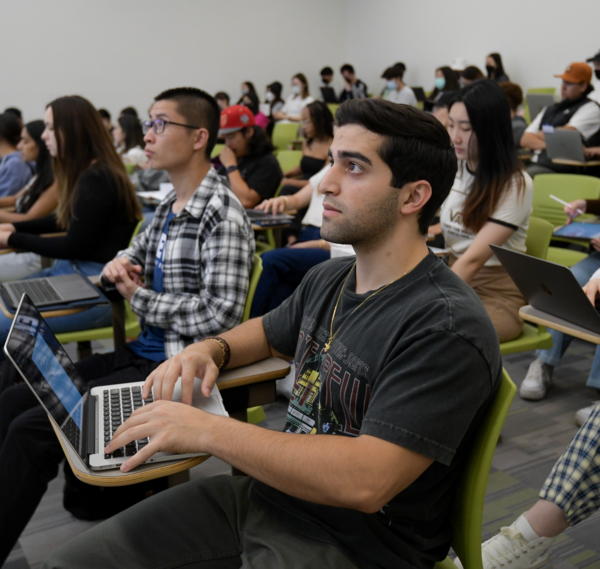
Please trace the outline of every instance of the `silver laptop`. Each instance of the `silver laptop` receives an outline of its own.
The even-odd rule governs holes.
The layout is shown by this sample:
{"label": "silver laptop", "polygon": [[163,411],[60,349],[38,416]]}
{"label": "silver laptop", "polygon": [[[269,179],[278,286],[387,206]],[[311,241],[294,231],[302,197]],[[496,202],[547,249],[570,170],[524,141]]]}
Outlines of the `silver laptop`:
{"label": "silver laptop", "polygon": [[541,259],[493,245],[489,245],[527,301],[532,307],[576,325],[600,334],[600,315],[594,306],[592,305],[571,271],[566,267]]}
{"label": "silver laptop", "polygon": [[[88,391],[72,362],[28,296],[23,294],[4,348],[6,354],[74,450],[91,470],[118,469],[120,465],[150,442],[148,438],[135,441],[109,455],[104,453],[104,448],[111,439],[115,431],[136,409],[153,402],[152,394],[146,401],[141,398],[142,382],[136,382],[98,387]],[[208,398],[201,394],[201,380],[195,379],[192,405],[211,413],[227,416],[219,391],[216,387]],[[160,452],[147,459],[146,464],[204,455],[205,453],[179,454]],[[181,401],[180,380],[176,385],[172,400]]]}
{"label": "silver laptop", "polygon": [[280,213],[275,214],[253,209],[246,209],[246,214],[251,222],[251,223],[264,226],[275,225],[284,225],[289,224],[294,220],[294,216],[288,214]]}
{"label": "silver laptop", "polygon": [[68,302],[98,298],[100,294],[96,287],[79,273],[65,275],[23,280],[4,283],[0,285],[5,297],[13,308],[17,307],[23,294],[27,294],[35,305],[39,307]]}
{"label": "silver laptop", "polygon": [[551,106],[555,104],[554,96],[547,94],[527,94],[526,98],[530,114],[531,121],[533,121],[544,108]]}
{"label": "silver laptop", "polygon": [[580,132],[576,130],[558,129],[553,129],[553,133],[544,131],[544,137],[546,145],[546,152],[549,159],[563,159],[584,162],[586,159],[584,154],[582,138]]}

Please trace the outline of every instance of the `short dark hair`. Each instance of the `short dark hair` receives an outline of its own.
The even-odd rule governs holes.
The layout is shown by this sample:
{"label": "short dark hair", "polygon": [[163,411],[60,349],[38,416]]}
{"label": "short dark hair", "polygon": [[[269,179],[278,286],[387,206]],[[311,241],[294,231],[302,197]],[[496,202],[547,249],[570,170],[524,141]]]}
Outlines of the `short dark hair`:
{"label": "short dark hair", "polygon": [[512,111],[516,112],[519,106],[523,101],[523,92],[521,87],[517,84],[510,82],[502,82],[498,84],[507,96],[510,108]]}
{"label": "short dark hair", "polygon": [[382,75],[382,78],[389,80],[397,78],[402,79],[405,71],[405,68],[399,64],[395,64],[395,65],[386,69]]}
{"label": "short dark hair", "polygon": [[195,125],[207,129],[209,135],[206,150],[206,157],[209,158],[216,143],[219,129],[220,115],[220,109],[215,99],[208,93],[200,89],[191,87],[181,87],[167,90],[161,93],[155,97],[154,101],[169,100],[176,102],[178,111],[184,118],[188,124]]}
{"label": "short dark hair", "polygon": [[14,115],[20,119],[21,121],[22,119],[22,114],[21,110],[15,107],[9,107],[4,110],[4,113],[10,113]]}
{"label": "short dark hair", "polygon": [[272,143],[265,130],[257,125],[250,127],[244,127],[241,131],[245,137],[249,129],[253,129],[253,134],[248,141],[248,157],[259,157],[274,151],[275,147]]}
{"label": "short dark hair", "polygon": [[15,146],[20,142],[22,126],[21,121],[14,113],[6,112],[0,115],[0,137],[7,141],[11,145]]}
{"label": "short dark hair", "polygon": [[111,115],[109,111],[103,108],[102,108],[98,110],[99,113],[103,120],[104,119],[111,120]]}
{"label": "short dark hair", "polygon": [[343,64],[340,69],[340,73],[348,72],[354,74],[355,74],[355,71],[353,66],[349,64]]}
{"label": "short dark hair", "polygon": [[478,67],[474,66],[468,66],[461,72],[460,72],[459,76],[468,80],[473,81],[478,80],[484,78],[484,74]]}
{"label": "short dark hair", "polygon": [[136,118],[140,118],[137,111],[134,107],[130,106],[121,110],[120,115],[120,116],[125,115],[130,115]]}
{"label": "short dark hair", "polygon": [[332,75],[334,74],[333,70],[331,67],[325,66],[320,72],[320,74],[321,76]]}
{"label": "short dark hair", "polygon": [[423,179],[430,183],[432,190],[431,197],[421,210],[418,220],[420,234],[426,235],[429,227],[436,213],[450,192],[457,170],[457,158],[448,133],[442,125],[435,117],[409,105],[399,105],[385,100],[363,99],[352,99],[341,105],[336,113],[336,125],[340,127],[351,124],[358,124],[369,131],[382,136],[383,140],[378,149],[378,155],[388,165],[392,172],[391,187],[402,188],[405,184]]}
{"label": "short dark hair", "polygon": [[226,92],[220,91],[215,94],[215,100],[225,100],[229,103],[230,102],[230,98],[228,94]]}

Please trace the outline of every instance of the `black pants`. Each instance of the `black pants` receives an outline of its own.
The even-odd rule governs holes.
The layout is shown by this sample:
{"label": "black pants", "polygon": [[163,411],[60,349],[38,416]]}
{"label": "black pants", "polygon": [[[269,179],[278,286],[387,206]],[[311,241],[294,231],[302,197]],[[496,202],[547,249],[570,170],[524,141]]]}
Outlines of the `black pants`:
{"label": "black pants", "polygon": [[[30,388],[24,383],[5,390],[0,397],[0,566],[3,564],[40,502],[50,481],[55,478],[64,454],[45,411],[38,402]],[[161,364],[138,356],[125,346],[114,352],[102,355],[96,354],[75,364],[79,373],[90,389],[97,386],[146,380],[148,374]]]}

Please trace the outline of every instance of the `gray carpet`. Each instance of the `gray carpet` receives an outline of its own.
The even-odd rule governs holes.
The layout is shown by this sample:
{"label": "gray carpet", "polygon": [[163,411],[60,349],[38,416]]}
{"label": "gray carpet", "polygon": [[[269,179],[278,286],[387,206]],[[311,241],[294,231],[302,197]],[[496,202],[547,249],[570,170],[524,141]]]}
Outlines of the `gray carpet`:
{"label": "gray carpet", "polygon": [[[555,375],[555,383],[545,400],[536,403],[522,401],[517,395],[503,430],[503,441],[497,448],[489,481],[484,515],[483,540],[494,535],[501,526],[509,524],[536,501],[538,490],[555,462],[578,429],[574,422],[574,411],[600,397],[596,391],[584,386],[593,356],[593,346],[575,340]],[[46,495],[6,564],[5,569],[36,569],[48,552],[95,524],[76,520],[62,508],[62,471],[60,477],[52,483]],[[595,515],[579,525],[566,531],[560,538],[553,549],[547,567],[600,569],[600,516]],[[504,365],[517,385],[521,382],[533,357],[531,353],[505,357]],[[267,428],[280,429],[284,423],[287,404],[282,400],[265,407],[267,420],[261,424]],[[190,471],[194,478],[230,472],[228,465],[217,459],[212,458]]]}

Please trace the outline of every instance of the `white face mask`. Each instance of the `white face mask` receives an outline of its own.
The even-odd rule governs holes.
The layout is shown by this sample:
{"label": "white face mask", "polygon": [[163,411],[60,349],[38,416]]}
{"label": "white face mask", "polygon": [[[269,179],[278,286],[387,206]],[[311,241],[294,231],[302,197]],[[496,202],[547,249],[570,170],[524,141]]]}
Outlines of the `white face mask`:
{"label": "white face mask", "polygon": [[270,92],[267,92],[265,98],[268,102],[272,102],[275,98],[275,97],[274,93]]}
{"label": "white face mask", "polygon": [[301,87],[298,85],[292,85],[291,90],[293,94],[297,95],[301,94]]}

